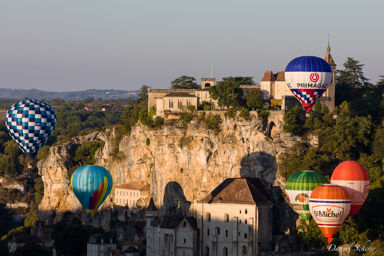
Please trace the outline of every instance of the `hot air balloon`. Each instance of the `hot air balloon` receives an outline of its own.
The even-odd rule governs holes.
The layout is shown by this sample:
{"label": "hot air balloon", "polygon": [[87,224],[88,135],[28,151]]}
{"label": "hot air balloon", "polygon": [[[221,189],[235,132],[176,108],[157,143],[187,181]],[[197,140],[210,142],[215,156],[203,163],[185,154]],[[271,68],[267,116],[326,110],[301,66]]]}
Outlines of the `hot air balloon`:
{"label": "hot air balloon", "polygon": [[286,195],[289,202],[294,211],[299,214],[300,218],[304,220],[308,223],[311,217],[311,214],[309,208],[309,199],[312,192],[316,187],[325,183],[328,183],[327,179],[322,175],[314,171],[310,170],[305,170],[296,173],[290,176],[287,180],[285,187]]}
{"label": "hot air balloon", "polygon": [[76,196],[87,212],[91,213],[92,218],[94,216],[98,208],[103,202],[110,192],[112,188],[113,183],[112,178],[109,172],[104,168],[100,166],[92,165],[94,166],[86,165],[82,166],[75,170],[71,177],[71,186]]}
{"label": "hot air balloon", "polygon": [[12,105],[7,112],[5,118],[5,123],[10,135],[27,157],[29,163],[30,162],[32,154],[36,153],[48,140],[56,126],[56,115],[51,106],[43,102],[31,99],[25,99],[27,100],[20,101]]}
{"label": "hot air balloon", "polygon": [[318,57],[312,56],[304,56],[293,59],[289,62],[285,70],[285,80],[288,87],[295,96],[300,102],[307,112],[309,111],[315,103],[322,95],[327,89],[331,83],[333,74],[330,65],[324,60]]}
{"label": "hot air balloon", "polygon": [[362,206],[368,195],[369,191],[369,178],[367,173],[365,169],[362,165],[355,161],[344,161],[335,168],[331,177],[331,183],[341,186],[349,193],[351,201],[351,210],[348,216],[354,216]]}
{"label": "hot air balloon", "polygon": [[323,184],[312,191],[309,202],[310,211],[314,219],[325,237],[329,243],[333,241],[334,236],[338,231],[345,219],[348,215],[350,211],[351,203],[350,197],[347,191],[340,186],[332,184]]}

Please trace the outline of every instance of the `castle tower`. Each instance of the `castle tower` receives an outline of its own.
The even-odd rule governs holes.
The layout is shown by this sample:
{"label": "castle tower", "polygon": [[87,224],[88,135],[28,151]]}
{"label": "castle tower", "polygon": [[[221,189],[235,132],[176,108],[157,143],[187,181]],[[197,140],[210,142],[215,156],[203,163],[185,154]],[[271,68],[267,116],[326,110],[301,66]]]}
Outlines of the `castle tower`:
{"label": "castle tower", "polygon": [[147,256],[156,255],[153,253],[155,249],[154,247],[156,242],[155,241],[155,231],[153,227],[152,228],[151,223],[155,218],[158,214],[158,210],[154,203],[152,196],[149,203],[149,204],[146,210],[146,229],[147,249]]}
{"label": "castle tower", "polygon": [[209,88],[215,85],[215,78],[201,78],[201,89],[204,89]]}
{"label": "castle tower", "polygon": [[331,49],[329,43],[328,44],[326,50],[327,52],[324,58],[324,59],[331,67],[333,75],[332,77],[332,81],[326,92],[323,95],[321,99],[320,97],[320,102],[328,107],[329,111],[331,111],[334,109],[335,105],[335,80],[336,64],[333,59],[330,52],[331,52]]}

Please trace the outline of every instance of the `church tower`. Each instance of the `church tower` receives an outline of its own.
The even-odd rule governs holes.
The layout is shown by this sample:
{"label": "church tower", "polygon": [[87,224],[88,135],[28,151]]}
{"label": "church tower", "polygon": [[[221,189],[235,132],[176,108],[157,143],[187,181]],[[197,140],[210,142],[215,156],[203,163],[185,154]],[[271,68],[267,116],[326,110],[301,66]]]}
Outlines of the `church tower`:
{"label": "church tower", "polygon": [[201,78],[201,89],[206,89],[211,87],[215,85],[215,78]]}
{"label": "church tower", "polygon": [[332,70],[333,75],[332,77],[332,81],[330,85],[327,90],[320,99],[320,102],[324,105],[328,107],[329,111],[333,110],[335,106],[335,80],[336,64],[333,59],[331,55],[331,49],[329,43],[328,44],[326,50],[327,52],[324,58],[324,59],[330,66]]}

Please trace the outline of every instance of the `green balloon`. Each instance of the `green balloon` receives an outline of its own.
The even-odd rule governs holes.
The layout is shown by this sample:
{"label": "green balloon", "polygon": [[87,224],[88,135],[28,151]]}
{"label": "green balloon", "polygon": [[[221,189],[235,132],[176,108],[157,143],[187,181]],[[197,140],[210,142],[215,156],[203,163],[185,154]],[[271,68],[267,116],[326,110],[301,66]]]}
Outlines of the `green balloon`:
{"label": "green balloon", "polygon": [[296,173],[292,175],[288,178],[285,186],[285,190],[287,198],[293,210],[299,215],[301,219],[308,220],[312,217],[309,209],[309,200],[311,193],[316,187],[326,183],[329,183],[327,179],[321,174],[311,170],[305,170]]}

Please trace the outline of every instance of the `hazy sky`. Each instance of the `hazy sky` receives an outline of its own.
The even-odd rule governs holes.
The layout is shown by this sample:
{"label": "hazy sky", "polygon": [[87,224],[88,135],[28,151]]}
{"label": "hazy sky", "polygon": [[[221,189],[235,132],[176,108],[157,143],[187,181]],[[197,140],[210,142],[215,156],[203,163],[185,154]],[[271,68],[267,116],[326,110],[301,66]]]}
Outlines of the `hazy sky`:
{"label": "hazy sky", "polygon": [[309,55],[324,57],[329,33],[332,53],[339,70],[348,57],[352,57],[364,65],[365,76],[375,83],[380,75],[384,75],[382,60],[384,56],[384,0],[355,0],[290,0],[269,1],[245,0],[101,0],[0,0],[0,87],[60,91],[95,89],[138,89],[144,84],[154,88],[169,88],[171,80],[183,75],[193,76],[200,82],[200,77],[209,77],[212,63],[214,76],[218,80],[227,76],[253,76],[257,84],[266,70],[283,71],[288,62],[295,57]]}

